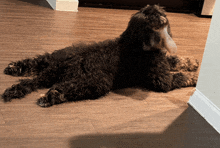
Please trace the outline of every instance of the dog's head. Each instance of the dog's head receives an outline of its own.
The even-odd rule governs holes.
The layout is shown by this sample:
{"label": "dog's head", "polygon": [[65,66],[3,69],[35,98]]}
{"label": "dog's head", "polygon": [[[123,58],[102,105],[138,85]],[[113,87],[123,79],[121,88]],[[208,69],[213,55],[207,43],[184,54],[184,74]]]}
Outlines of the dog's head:
{"label": "dog's head", "polygon": [[129,42],[129,43],[139,47],[141,46],[143,50],[147,51],[155,49],[159,49],[163,51],[167,51],[171,53],[175,53],[177,49],[176,45],[172,38],[172,35],[170,29],[170,25],[168,20],[165,14],[165,11],[160,7],[156,5],[151,6],[147,5],[147,6],[143,8],[138,12],[132,16],[130,21],[126,30],[122,35],[127,41],[125,42]]}

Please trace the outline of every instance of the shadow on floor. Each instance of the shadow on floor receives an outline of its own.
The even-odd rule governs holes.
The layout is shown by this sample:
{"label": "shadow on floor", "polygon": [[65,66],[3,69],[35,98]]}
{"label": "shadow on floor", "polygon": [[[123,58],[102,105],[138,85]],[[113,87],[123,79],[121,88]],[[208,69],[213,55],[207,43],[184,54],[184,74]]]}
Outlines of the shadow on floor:
{"label": "shadow on floor", "polygon": [[122,96],[129,97],[135,100],[145,100],[149,94],[150,91],[139,88],[126,88],[122,89],[118,89],[113,91],[113,93],[117,94]]}
{"label": "shadow on floor", "polygon": [[[114,134],[103,134],[85,135],[69,138],[69,146],[72,148],[196,148],[200,147],[209,148],[216,148],[220,147],[220,136],[201,116],[190,106],[162,133],[136,133]],[[146,125],[147,127],[147,122]]]}
{"label": "shadow on floor", "polygon": [[32,4],[37,5],[51,9],[53,9],[50,5],[46,0],[20,0],[18,1],[26,2]]}

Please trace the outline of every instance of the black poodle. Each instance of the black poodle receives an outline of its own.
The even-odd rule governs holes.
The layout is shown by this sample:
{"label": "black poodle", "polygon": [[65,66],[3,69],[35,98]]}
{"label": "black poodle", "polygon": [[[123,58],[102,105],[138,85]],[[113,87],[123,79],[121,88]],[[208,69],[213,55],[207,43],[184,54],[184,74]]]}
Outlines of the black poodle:
{"label": "black poodle", "polygon": [[108,40],[90,45],[80,44],[55,51],[51,54],[48,53],[32,58],[10,63],[4,71],[5,74],[16,76],[33,76],[33,79],[26,79],[20,80],[20,83],[6,89],[2,96],[5,102],[9,101],[16,98],[22,98],[33,91],[42,88],[51,88],[48,92],[38,100],[37,104],[42,107],[47,107],[69,101],[75,101],[87,99],[96,99],[108,93],[113,90],[128,87],[138,87],[161,92],[166,92],[178,88],[190,86],[195,86],[197,81],[197,76],[196,72],[198,68],[199,64],[197,60],[192,60],[188,58],[180,58],[176,56],[166,56],[166,51],[173,53],[177,50],[176,45],[172,39],[169,22],[162,8],[156,5],[152,6],[148,5],[132,16],[127,28],[120,37],[113,40]]}

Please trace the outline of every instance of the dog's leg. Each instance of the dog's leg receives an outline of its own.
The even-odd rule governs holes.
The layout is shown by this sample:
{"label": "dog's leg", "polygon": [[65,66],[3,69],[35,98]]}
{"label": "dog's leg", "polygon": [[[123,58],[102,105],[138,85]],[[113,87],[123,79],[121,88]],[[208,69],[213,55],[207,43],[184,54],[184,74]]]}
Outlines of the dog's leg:
{"label": "dog's leg", "polygon": [[32,79],[24,79],[19,81],[21,82],[18,84],[13,85],[9,88],[5,90],[5,91],[2,95],[2,100],[3,98],[5,102],[11,101],[13,99],[18,98],[22,98],[27,94],[31,93],[31,92],[36,90],[37,88],[37,87],[34,80]]}
{"label": "dog's leg", "polygon": [[196,72],[179,72],[175,73],[172,73],[173,77],[172,85],[172,89],[174,89],[184,87],[195,87],[197,82],[198,77],[198,73]]}
{"label": "dog's leg", "polygon": [[56,86],[53,87],[53,88],[48,91],[45,95],[41,95],[41,97],[42,98],[38,99],[37,104],[42,107],[49,107],[55,104],[60,104],[68,101],[65,97],[63,91],[62,93],[62,89],[56,88]]}
{"label": "dog's leg", "polygon": [[38,74],[42,71],[49,66],[50,61],[51,57],[50,54],[47,53],[43,55],[39,55],[38,57],[32,59],[30,58],[15,62],[10,63],[5,69],[4,72],[6,74],[14,76],[29,76]]}
{"label": "dog's leg", "polygon": [[42,107],[47,107],[51,106],[55,104],[58,104],[69,101],[76,101],[90,99],[96,99],[106,94],[111,90],[112,84],[112,80],[107,78],[102,78],[98,80],[90,80],[87,78],[82,78],[78,79],[73,79],[69,81],[62,82],[54,85],[46,94],[37,101],[37,104]]}
{"label": "dog's leg", "polygon": [[197,59],[195,59],[192,57],[185,57],[171,56],[167,56],[167,59],[170,65],[171,71],[180,71],[180,70],[184,71],[188,71],[193,72],[197,71],[198,67],[199,67],[199,63]]}
{"label": "dog's leg", "polygon": [[177,88],[188,87],[195,87],[197,82],[198,74],[197,72],[173,72],[169,73],[161,73],[152,79],[152,83],[149,88],[155,91],[162,92],[167,92]]}
{"label": "dog's leg", "polygon": [[59,75],[56,75],[57,72],[55,71],[60,71],[54,68],[48,68],[48,69],[42,72],[36,77],[32,79],[26,79],[20,80],[20,83],[13,85],[9,88],[5,90],[6,91],[2,94],[2,98],[3,98],[5,102],[11,101],[11,99],[22,98],[27,94],[28,94],[40,88],[48,88],[52,86],[54,84],[58,82],[59,82],[60,78]]}

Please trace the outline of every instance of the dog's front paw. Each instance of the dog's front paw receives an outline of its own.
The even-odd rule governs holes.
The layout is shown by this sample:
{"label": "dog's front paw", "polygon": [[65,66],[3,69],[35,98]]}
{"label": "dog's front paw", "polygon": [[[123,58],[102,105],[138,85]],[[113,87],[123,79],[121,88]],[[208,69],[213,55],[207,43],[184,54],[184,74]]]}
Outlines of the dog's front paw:
{"label": "dog's front paw", "polygon": [[188,58],[187,63],[188,65],[187,70],[191,72],[196,72],[199,67],[199,61],[196,59],[192,58]]}
{"label": "dog's front paw", "polygon": [[37,104],[42,107],[49,107],[55,104],[59,104],[67,101],[66,100],[64,97],[64,94],[62,94],[56,90],[49,90],[45,96],[42,96],[39,100],[38,98]]}
{"label": "dog's front paw", "polygon": [[53,105],[48,99],[47,97],[40,97],[42,98],[38,99],[37,104],[38,105],[42,107],[49,107]]}
{"label": "dog's front paw", "polygon": [[22,86],[18,85],[13,85],[13,86],[5,90],[5,91],[2,95],[3,100],[6,102],[8,102],[12,100],[10,99],[21,98],[25,96],[24,89],[23,90]]}
{"label": "dog's front paw", "polygon": [[199,67],[199,61],[193,57],[184,57],[170,56],[169,58],[168,56],[168,61],[170,65],[170,70],[172,71],[176,71],[191,72],[196,72]]}
{"label": "dog's front paw", "polygon": [[22,66],[18,66],[20,65],[14,62],[11,63],[7,65],[9,66],[5,68],[4,71],[5,74],[15,76],[21,76],[22,74]]}
{"label": "dog's front paw", "polygon": [[189,72],[184,74],[187,76],[187,81],[185,82],[186,86],[191,86],[195,87],[197,83],[198,75],[198,73],[196,72]]}

